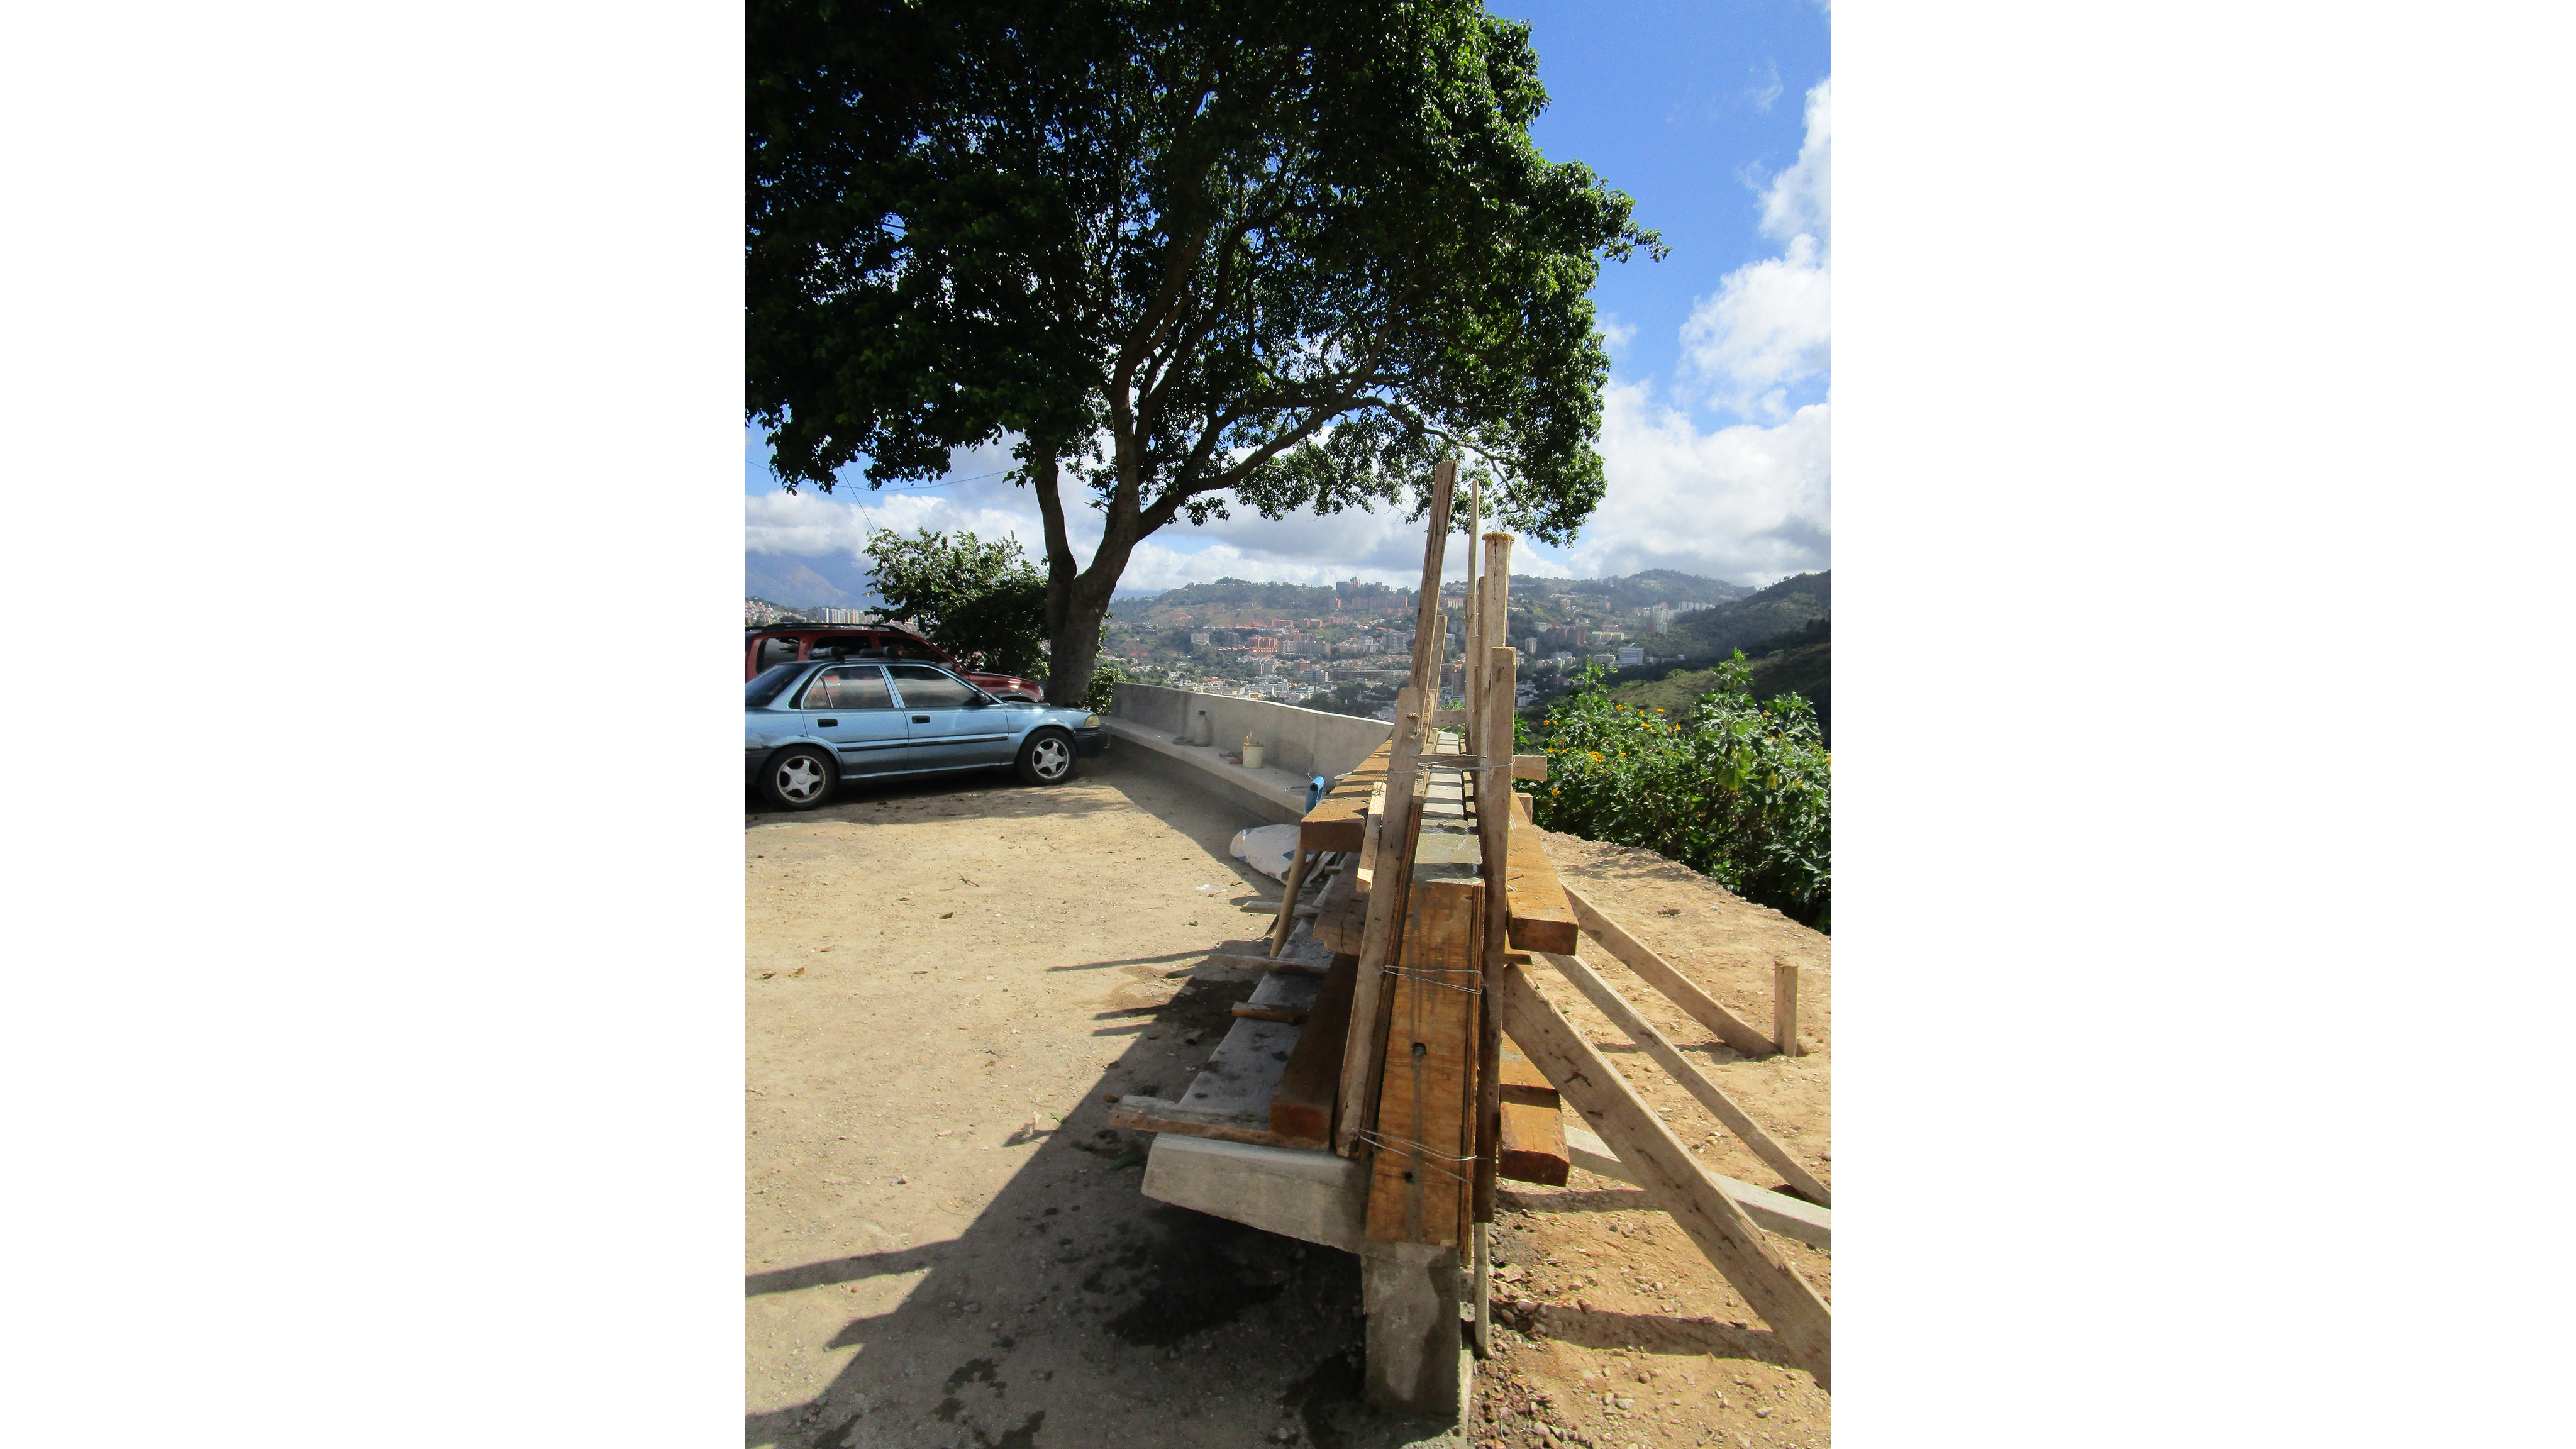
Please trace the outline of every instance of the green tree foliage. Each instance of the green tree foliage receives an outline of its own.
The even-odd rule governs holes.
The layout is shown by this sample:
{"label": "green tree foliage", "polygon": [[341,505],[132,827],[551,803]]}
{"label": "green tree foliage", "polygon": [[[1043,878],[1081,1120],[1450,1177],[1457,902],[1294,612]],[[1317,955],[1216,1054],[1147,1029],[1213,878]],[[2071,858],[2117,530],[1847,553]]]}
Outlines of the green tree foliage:
{"label": "green tree foliage", "polygon": [[1718,668],[1716,685],[1697,700],[1687,723],[1678,723],[1663,709],[1636,708],[1608,696],[1597,668],[1588,669],[1576,690],[1558,702],[1546,721],[1544,743],[1550,777],[1532,790],[1535,820],[1543,828],[1657,852],[1714,878],[1738,894],[1819,929],[1831,929],[1831,763],[1808,703],[1794,694],[1758,704],[1750,690],[1751,668],[1740,652]]}
{"label": "green tree foliage", "polygon": [[[747,10],[746,413],[767,431],[781,481],[831,489],[840,470],[865,458],[868,484],[940,475],[954,447],[1017,434],[1017,482],[1035,491],[1045,530],[1045,605],[1058,703],[1083,696],[1114,587],[1139,541],[1183,516],[1199,524],[1239,503],[1267,517],[1424,501],[1431,463],[1453,453],[1485,481],[1490,518],[1543,540],[1566,543],[1604,492],[1598,438],[1609,359],[1587,294],[1603,260],[1662,245],[1630,222],[1631,202],[1580,164],[1547,162],[1528,134],[1545,101],[1527,25],[1486,16],[1477,0],[1274,0],[753,0]],[[1065,493],[1098,512],[1101,539],[1087,565],[1071,549]]]}
{"label": "green tree foliage", "polygon": [[917,618],[931,641],[974,668],[1033,676],[1047,672],[1043,608],[1045,582],[1013,538],[985,542],[969,531],[952,536],[922,530],[909,540],[888,529],[872,532],[866,547],[875,589],[886,605],[878,612],[887,619]]}
{"label": "green tree foliage", "polygon": [[1116,685],[1129,682],[1134,678],[1114,657],[1102,656],[1097,658],[1083,698],[1079,701],[1080,707],[1096,713],[1107,714],[1114,712]]}

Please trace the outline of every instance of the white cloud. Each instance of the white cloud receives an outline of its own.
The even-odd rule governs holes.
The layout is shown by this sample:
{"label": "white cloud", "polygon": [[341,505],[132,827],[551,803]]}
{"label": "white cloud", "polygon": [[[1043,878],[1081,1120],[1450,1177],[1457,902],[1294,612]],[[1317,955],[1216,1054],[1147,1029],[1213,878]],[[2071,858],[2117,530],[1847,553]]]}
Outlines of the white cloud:
{"label": "white cloud", "polygon": [[[1198,528],[1181,519],[1138,544],[1120,578],[1122,590],[1151,591],[1230,576],[1254,581],[1326,584],[1354,577],[1393,584],[1419,581],[1422,529],[1389,507],[1370,513],[1354,509],[1322,518],[1306,512],[1272,522],[1236,504],[1230,517]],[[1033,494],[997,475],[1011,467],[1006,445],[957,453],[948,478],[935,487],[870,490],[857,481],[828,496],[812,490],[749,495],[744,500],[745,549],[747,553],[857,563],[872,529],[971,531],[986,539],[1014,537],[1033,562],[1043,562],[1043,527]],[[1067,534],[1079,564],[1088,566],[1101,538],[1098,516],[1082,498],[1068,496]]]}
{"label": "white cloud", "polygon": [[1803,406],[1778,425],[1740,424],[1703,435],[1685,412],[1653,402],[1645,384],[1614,382],[1606,391],[1602,448],[1609,485],[1603,503],[1567,555],[1574,576],[1603,577],[1662,567],[1755,584],[1830,566],[1831,496],[1830,403]]}
{"label": "white cloud", "polygon": [[1775,178],[1763,197],[1763,233],[1784,242],[1802,234],[1815,236],[1829,255],[1831,242],[1831,77],[1824,79],[1807,94],[1805,117],[1807,130],[1798,160]]}
{"label": "white cloud", "polygon": [[1831,364],[1831,278],[1829,257],[1821,254],[1814,237],[1801,234],[1791,241],[1786,255],[1747,265],[1726,276],[1717,293],[1700,301],[1681,329],[1684,372],[1700,384],[1702,396],[1743,416],[1784,417],[1786,386],[1822,374]]}
{"label": "white cloud", "polygon": [[1596,317],[1596,326],[1603,336],[1608,351],[1615,357],[1625,352],[1632,343],[1637,332],[1636,324],[1621,322],[1615,313],[1603,312]]}
{"label": "white cloud", "polygon": [[1767,59],[1755,75],[1758,84],[1741,95],[1758,110],[1767,113],[1785,91],[1775,61]]}
{"label": "white cloud", "polygon": [[1693,396],[1743,417],[1779,420],[1788,416],[1787,387],[1828,373],[1831,361],[1831,77],[1808,92],[1805,137],[1797,162],[1774,177],[1762,195],[1762,233],[1785,244],[1783,255],[1747,264],[1726,276],[1715,293],[1699,300],[1681,330],[1683,384]]}

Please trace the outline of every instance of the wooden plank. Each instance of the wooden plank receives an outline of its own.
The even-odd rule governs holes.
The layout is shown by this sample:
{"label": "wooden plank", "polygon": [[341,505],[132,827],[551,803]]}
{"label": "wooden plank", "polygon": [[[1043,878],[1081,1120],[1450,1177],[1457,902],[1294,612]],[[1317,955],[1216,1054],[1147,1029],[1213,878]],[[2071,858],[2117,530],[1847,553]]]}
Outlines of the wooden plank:
{"label": "wooden plank", "polygon": [[1140,1131],[1177,1134],[1259,1145],[1288,1146],[1269,1128],[1266,1114],[1257,1116],[1233,1109],[1198,1109],[1165,1100],[1138,1095],[1126,1095],[1113,1104],[1107,1118],[1111,1126]]}
{"label": "wooden plank", "polygon": [[1522,950],[1571,952],[1578,949],[1580,938],[1576,917],[1564,887],[1531,819],[1529,798],[1515,791],[1504,791],[1510,800],[1514,822],[1507,853],[1507,887],[1509,910],[1508,945]]}
{"label": "wooden plank", "polygon": [[1689,1060],[1588,965],[1575,956],[1546,953],[1548,960],[1621,1030],[1766,1163],[1780,1173],[1795,1190],[1821,1205],[1830,1206],[1830,1190],[1800,1159],[1759,1124]]}
{"label": "wooden plank", "polygon": [[1543,754],[1518,754],[1513,757],[1512,774],[1514,778],[1541,781],[1548,780],[1547,757]]}
{"label": "wooden plank", "polygon": [[1470,725],[1469,712],[1463,708],[1442,708],[1434,711],[1433,720],[1434,727],[1453,727],[1464,728]]}
{"label": "wooden plank", "polygon": [[1295,1026],[1265,1021],[1237,1019],[1192,1079],[1190,1088],[1179,1098],[1179,1105],[1194,1111],[1231,1113],[1256,1120],[1267,1127],[1269,1103],[1300,1031]]}
{"label": "wooden plank", "polygon": [[1376,1106],[1381,1010],[1388,1000],[1381,987],[1384,966],[1393,958],[1409,891],[1414,842],[1414,757],[1431,733],[1426,721],[1438,701],[1438,676],[1430,671],[1440,639],[1431,632],[1440,620],[1439,596],[1457,467],[1456,459],[1440,459],[1433,471],[1410,681],[1398,695],[1386,774],[1385,813],[1378,822],[1379,853],[1373,867],[1384,882],[1372,890],[1353,995],[1350,1037],[1336,1107],[1334,1147],[1340,1155],[1352,1156]]}
{"label": "wooden plank", "polygon": [[1217,970],[1236,970],[1258,972],[1275,971],[1298,972],[1320,976],[1328,969],[1329,962],[1302,959],[1294,956],[1272,957],[1235,953],[1215,952],[1208,955],[1201,964]]}
{"label": "wooden plank", "polygon": [[1417,838],[1414,826],[1416,772],[1413,761],[1421,742],[1420,696],[1409,685],[1398,693],[1396,746],[1391,756],[1386,813],[1378,819],[1379,881],[1367,898],[1365,922],[1358,952],[1361,964],[1353,995],[1350,1039],[1354,1048],[1346,1051],[1335,1117],[1335,1150],[1343,1156],[1353,1155],[1374,1111],[1386,997],[1382,987],[1383,968],[1392,958],[1402,924],[1412,857]]}
{"label": "wooden plank", "polygon": [[1354,954],[1337,954],[1310,1007],[1308,1020],[1272,1093],[1268,1126],[1286,1144],[1320,1149],[1330,1145],[1343,1056],[1350,1022],[1349,1005],[1358,962]]}
{"label": "wooden plank", "polygon": [[1473,1069],[1475,984],[1483,891],[1481,881],[1433,876],[1415,881],[1396,972],[1390,977],[1391,1008],[1376,1121],[1367,1235],[1376,1241],[1458,1245],[1467,1221]]}
{"label": "wooden plank", "polygon": [[1499,1105],[1499,1132],[1498,1177],[1509,1180],[1551,1186],[1565,1186],[1571,1162],[1560,1109],[1506,1100]]}
{"label": "wooden plank", "polygon": [[[1473,746],[1481,764],[1474,776],[1485,897],[1479,956],[1480,983],[1497,979],[1504,965],[1509,923],[1508,845],[1514,816],[1508,800],[1516,653],[1506,645],[1492,642],[1505,630],[1510,536],[1495,532],[1484,537],[1487,564],[1481,595],[1480,649],[1470,656],[1480,681],[1475,707],[1478,716]],[[1471,1215],[1477,1224],[1492,1223],[1501,1144],[1500,1024],[1490,1009],[1476,1012],[1478,1036],[1473,1141],[1477,1155],[1471,1194]]]}
{"label": "wooden plank", "polygon": [[1231,1015],[1236,1018],[1300,1025],[1306,1021],[1319,995],[1323,980],[1320,975],[1292,972],[1272,972],[1264,975],[1249,999],[1231,1007]]}
{"label": "wooden plank", "polygon": [[[1761,1228],[1828,1250],[1832,1248],[1832,1209],[1747,1184],[1721,1174],[1707,1174]],[[1563,1137],[1572,1165],[1635,1186],[1638,1176],[1617,1158],[1602,1139],[1578,1127],[1563,1127]]]}
{"label": "wooden plank", "polygon": [[1372,792],[1381,794],[1393,743],[1391,738],[1338,780],[1324,798],[1301,819],[1299,849],[1359,851],[1363,842],[1363,821]]}
{"label": "wooden plank", "polygon": [[1777,1050],[1770,1038],[1743,1021],[1595,907],[1575,887],[1559,884],[1582,929],[1596,937],[1629,969],[1684,1010],[1734,1050],[1749,1056],[1769,1056]]}
{"label": "wooden plank", "polygon": [[1677,1137],[1647,1107],[1593,1046],[1536,990],[1527,967],[1507,967],[1497,996],[1505,1027],[1578,1110],[1596,1126],[1619,1160],[1633,1169],[1640,1187],[1669,1214],[1777,1335],[1792,1360],[1809,1369],[1821,1388],[1831,1389],[1831,1309],[1781,1255],[1733,1198],[1720,1189]]}
{"label": "wooden plank", "polygon": [[1498,1077],[1501,1085],[1501,1100],[1505,1103],[1557,1108],[1561,1102],[1559,1092],[1517,1046],[1506,1039],[1500,1054]]}
{"label": "wooden plank", "polygon": [[1359,887],[1364,890],[1372,881],[1380,837],[1379,823],[1384,811],[1387,784],[1381,779],[1372,785],[1366,804],[1363,825],[1363,843],[1354,868]]}
{"label": "wooden plank", "polygon": [[1342,872],[1329,882],[1318,901],[1312,929],[1314,939],[1335,953],[1358,954],[1365,934],[1367,903],[1356,872]]}

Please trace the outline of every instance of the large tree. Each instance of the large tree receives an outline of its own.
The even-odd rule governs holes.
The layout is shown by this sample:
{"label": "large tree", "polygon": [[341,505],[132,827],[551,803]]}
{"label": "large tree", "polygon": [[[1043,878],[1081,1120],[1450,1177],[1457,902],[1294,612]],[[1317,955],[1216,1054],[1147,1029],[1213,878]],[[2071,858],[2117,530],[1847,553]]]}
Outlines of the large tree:
{"label": "large tree", "polygon": [[[754,0],[748,11],[747,414],[768,432],[779,478],[826,489],[861,459],[869,486],[942,474],[954,447],[1016,437],[1016,481],[1035,492],[1044,524],[1051,699],[1082,696],[1112,592],[1138,542],[1185,515],[1198,524],[1240,502],[1265,515],[1421,502],[1431,462],[1449,453],[1489,479],[1489,514],[1547,541],[1566,542],[1602,496],[1597,440],[1608,360],[1587,294],[1602,260],[1662,245],[1630,222],[1631,203],[1579,164],[1546,162],[1527,133],[1545,101],[1527,26],[1487,16],[1474,0],[1272,0]],[[1101,539],[1087,564],[1072,551],[1066,495],[1098,512]]]}

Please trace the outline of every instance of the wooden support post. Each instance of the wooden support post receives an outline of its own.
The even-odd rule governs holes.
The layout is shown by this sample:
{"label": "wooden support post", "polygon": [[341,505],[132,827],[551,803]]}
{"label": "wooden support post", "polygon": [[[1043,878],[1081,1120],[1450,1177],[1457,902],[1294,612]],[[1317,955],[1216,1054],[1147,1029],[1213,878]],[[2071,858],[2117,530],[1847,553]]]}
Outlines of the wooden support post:
{"label": "wooden support post", "polygon": [[1274,958],[1279,954],[1294,926],[1297,900],[1309,864],[1319,852],[1299,850],[1292,850],[1291,866],[1285,882],[1277,920],[1271,933],[1268,954]]}
{"label": "wooden support post", "polygon": [[1767,1164],[1779,1171],[1793,1189],[1822,1206],[1831,1206],[1829,1189],[1793,1154],[1682,1055],[1672,1043],[1576,956],[1546,953],[1546,958],[1624,1033],[1634,1041]]}
{"label": "wooden support post", "polygon": [[1430,632],[1439,621],[1438,599],[1457,463],[1445,458],[1434,469],[1409,690],[1399,692],[1383,809],[1376,820],[1374,841],[1364,845],[1374,876],[1352,998],[1350,1023],[1334,1125],[1334,1149],[1345,1158],[1354,1155],[1375,1103],[1377,1071],[1382,1061],[1377,1034],[1383,972],[1407,905],[1414,834],[1414,763],[1416,752],[1427,745],[1427,725],[1437,698],[1438,675],[1431,673],[1437,640]]}
{"label": "wooden support post", "polygon": [[1603,915],[1570,884],[1562,890],[1582,929],[1602,941],[1611,954],[1735,1050],[1749,1057],[1769,1056],[1776,1050],[1771,1039],[1740,1019],[1610,918]]}
{"label": "wooden support post", "polygon": [[1415,881],[1390,994],[1392,998],[1377,1116],[1366,1234],[1373,1240],[1458,1246],[1470,1215],[1471,1115],[1477,973],[1483,911],[1483,883],[1475,878],[1435,877]]}
{"label": "wooden support post", "polygon": [[1498,996],[1505,1029],[1578,1110],[1597,1125],[1617,1159],[1635,1172],[1639,1184],[1670,1215],[1778,1336],[1793,1361],[1809,1369],[1821,1387],[1831,1389],[1831,1308],[1779,1253],[1740,1206],[1713,1181],[1669,1127],[1660,1122],[1600,1053],[1539,993],[1524,966],[1506,967]]}
{"label": "wooden support post", "polygon": [[[1512,650],[1498,644],[1469,655],[1479,679],[1478,704],[1470,746],[1484,763],[1475,773],[1476,805],[1486,897],[1479,981],[1487,987],[1500,979],[1506,950],[1509,908],[1511,727],[1515,688]],[[1501,1147],[1501,1027],[1488,999],[1480,999],[1474,1132],[1476,1158],[1471,1212],[1478,1225],[1492,1222]],[[1482,587],[1480,637],[1490,641],[1502,634],[1506,615],[1511,539],[1504,533],[1484,535],[1486,553]]]}
{"label": "wooden support post", "polygon": [[1473,1223],[1473,1351],[1478,1360],[1490,1358],[1492,1354],[1490,1284],[1490,1222],[1481,1220]]}
{"label": "wooden support post", "polygon": [[1372,824],[1373,838],[1363,850],[1377,863],[1360,945],[1334,1128],[1334,1148],[1341,1156],[1353,1156],[1373,1114],[1382,1059],[1379,1033],[1385,1000],[1383,968],[1392,957],[1404,922],[1416,825],[1415,775],[1423,721],[1420,692],[1410,685],[1399,691],[1384,807]]}
{"label": "wooden support post", "polygon": [[1803,1054],[1798,1039],[1800,968],[1795,964],[1775,957],[1774,971],[1773,1038],[1782,1054],[1793,1056]]}

